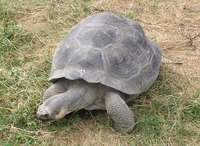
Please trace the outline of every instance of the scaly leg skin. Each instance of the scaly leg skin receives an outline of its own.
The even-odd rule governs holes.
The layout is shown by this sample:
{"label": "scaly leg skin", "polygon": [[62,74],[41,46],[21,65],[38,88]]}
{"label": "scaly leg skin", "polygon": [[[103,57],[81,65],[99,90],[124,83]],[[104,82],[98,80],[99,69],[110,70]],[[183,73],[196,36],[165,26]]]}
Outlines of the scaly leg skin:
{"label": "scaly leg skin", "polygon": [[117,130],[120,130],[124,132],[131,133],[133,131],[134,125],[134,117],[132,112],[129,108],[125,102],[120,96],[118,93],[112,92],[107,92],[105,95],[105,102],[106,108],[108,115],[110,115],[113,120],[114,120],[115,126]]}
{"label": "scaly leg skin", "polygon": [[63,79],[62,79],[58,81],[51,86],[44,92],[43,101],[43,102],[49,98],[55,95],[66,92],[67,90],[67,80]]}

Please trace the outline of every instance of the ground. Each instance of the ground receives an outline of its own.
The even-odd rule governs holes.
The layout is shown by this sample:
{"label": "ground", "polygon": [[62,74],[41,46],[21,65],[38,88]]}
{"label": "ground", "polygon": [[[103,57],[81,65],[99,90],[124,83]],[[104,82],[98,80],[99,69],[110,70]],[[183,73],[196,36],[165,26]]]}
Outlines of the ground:
{"label": "ground", "polygon": [[[0,145],[10,146],[17,145],[60,145],[111,146],[117,145],[124,146],[162,145],[165,146],[196,146],[200,145],[200,42],[200,4],[198,0],[144,0],[140,1],[134,0],[117,0],[113,1],[103,0],[33,0],[21,1],[10,0],[9,2],[5,0],[0,0],[0,104]],[[163,62],[158,79],[156,81],[149,91],[143,94],[128,106],[134,111],[137,122],[133,133],[128,134],[117,132],[111,127],[113,123],[110,117],[104,111],[82,111],[68,115],[68,116],[60,121],[46,122],[41,121],[36,118],[36,111],[42,100],[42,96],[44,92],[50,84],[48,80],[51,64],[52,56],[58,44],[65,35],[69,32],[70,28],[86,17],[101,11],[111,11],[117,13],[130,19],[137,20],[142,26],[147,36],[157,42],[162,49],[163,55]]]}

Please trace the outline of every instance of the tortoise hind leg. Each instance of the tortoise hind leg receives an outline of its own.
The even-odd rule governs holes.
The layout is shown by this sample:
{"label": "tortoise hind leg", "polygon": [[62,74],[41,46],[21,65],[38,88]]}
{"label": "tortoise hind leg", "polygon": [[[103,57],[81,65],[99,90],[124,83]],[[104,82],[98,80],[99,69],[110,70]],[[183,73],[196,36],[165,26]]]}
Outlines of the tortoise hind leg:
{"label": "tortoise hind leg", "polygon": [[121,131],[129,133],[133,131],[134,123],[134,116],[132,112],[129,108],[125,102],[120,96],[118,93],[112,92],[107,92],[105,95],[105,102],[106,108],[108,115],[110,115],[114,121],[115,125],[115,127],[117,130],[121,130]]}

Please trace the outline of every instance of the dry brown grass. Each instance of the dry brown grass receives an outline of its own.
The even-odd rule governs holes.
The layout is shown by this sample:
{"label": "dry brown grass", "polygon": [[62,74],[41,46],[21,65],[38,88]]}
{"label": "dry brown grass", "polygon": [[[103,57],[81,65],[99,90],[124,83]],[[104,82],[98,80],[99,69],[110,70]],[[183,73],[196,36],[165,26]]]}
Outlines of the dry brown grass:
{"label": "dry brown grass", "polygon": [[[15,30],[15,25],[8,29],[14,30],[14,37],[7,46],[0,44],[0,49],[4,50],[0,57],[0,107],[0,138],[0,144],[15,145],[76,145],[86,146],[119,145],[128,146],[133,145],[178,145],[200,145],[200,127],[199,116],[200,104],[200,37],[196,37],[191,45],[187,36],[193,37],[200,34],[200,5],[199,0],[172,0],[168,1],[164,0],[116,0],[112,1],[106,0],[71,0],[67,1],[61,0],[40,0],[18,1],[10,0],[9,2],[2,0],[3,6],[0,14],[4,14],[6,11],[10,13],[9,21],[15,20],[20,27]],[[86,112],[87,116],[76,113],[68,118],[57,122],[48,122],[44,123],[38,120],[35,116],[36,109],[41,101],[41,96],[49,84],[47,81],[51,63],[52,56],[60,40],[66,35],[70,28],[87,16],[101,11],[112,11],[129,18],[138,20],[148,37],[153,39],[160,45],[163,50],[163,56],[169,60],[182,62],[182,65],[172,64],[163,64],[159,78],[149,92],[144,94],[130,106],[136,115],[137,124],[134,133],[129,135],[115,132],[111,127],[112,121],[104,112],[98,114]],[[0,28],[3,28],[4,19],[0,19]],[[12,50],[5,50],[11,46],[15,48]]]}
{"label": "dry brown grass", "polygon": [[193,78],[198,79],[200,78],[200,68],[199,63],[200,59],[200,52],[197,48],[195,52],[190,50],[200,47],[200,37],[194,38],[194,45],[190,47],[189,39],[183,36],[184,35],[193,37],[200,34],[200,18],[197,13],[200,13],[200,4],[197,0],[193,0],[163,1],[156,0],[154,1],[144,0],[139,2],[133,1],[122,1],[120,0],[112,1],[101,0],[90,4],[97,9],[113,11],[122,14],[126,16],[134,17],[134,19],[138,20],[143,27],[145,31],[147,36],[156,40],[160,45],[163,50],[163,55],[168,58],[172,60],[177,60],[181,61],[186,69],[184,71],[182,67],[178,66],[177,70],[189,77]]}

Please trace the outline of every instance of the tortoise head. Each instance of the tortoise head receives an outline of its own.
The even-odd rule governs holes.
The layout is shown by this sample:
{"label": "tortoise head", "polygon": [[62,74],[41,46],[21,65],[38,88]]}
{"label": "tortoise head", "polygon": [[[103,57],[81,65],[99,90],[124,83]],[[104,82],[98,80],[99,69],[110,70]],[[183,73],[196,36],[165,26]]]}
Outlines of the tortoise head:
{"label": "tortoise head", "polygon": [[58,120],[62,118],[67,114],[71,112],[66,108],[67,107],[63,104],[65,104],[64,99],[57,97],[59,98],[53,97],[55,98],[50,98],[46,100],[43,104],[39,106],[37,113],[37,117],[41,120]]}

